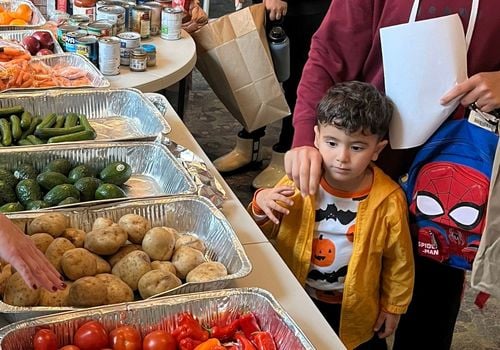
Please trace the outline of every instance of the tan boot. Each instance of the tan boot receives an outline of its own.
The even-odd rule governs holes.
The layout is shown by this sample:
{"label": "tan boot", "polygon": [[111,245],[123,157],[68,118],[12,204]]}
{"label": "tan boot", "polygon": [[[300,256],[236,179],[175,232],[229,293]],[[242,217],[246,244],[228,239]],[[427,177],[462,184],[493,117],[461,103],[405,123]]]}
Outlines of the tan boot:
{"label": "tan boot", "polygon": [[269,188],[274,187],[279,180],[285,175],[284,163],[284,159],[285,153],[278,152],[272,151],[271,159],[269,165],[253,180],[252,185],[255,188]]}
{"label": "tan boot", "polygon": [[238,136],[236,142],[235,148],[227,154],[216,159],[213,163],[216,168],[219,172],[231,172],[241,168],[247,165],[254,164],[257,166],[262,161],[262,157],[260,143],[260,139],[246,139]]}

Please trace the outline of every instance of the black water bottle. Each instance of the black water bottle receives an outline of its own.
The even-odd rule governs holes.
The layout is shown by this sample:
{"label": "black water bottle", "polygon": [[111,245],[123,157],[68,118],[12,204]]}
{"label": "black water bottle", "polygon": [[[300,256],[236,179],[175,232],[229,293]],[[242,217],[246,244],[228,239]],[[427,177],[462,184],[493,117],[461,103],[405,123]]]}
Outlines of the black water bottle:
{"label": "black water bottle", "polygon": [[287,80],[290,76],[290,43],[289,39],[281,25],[273,25],[268,34],[268,39],[275,72],[279,82],[283,82]]}

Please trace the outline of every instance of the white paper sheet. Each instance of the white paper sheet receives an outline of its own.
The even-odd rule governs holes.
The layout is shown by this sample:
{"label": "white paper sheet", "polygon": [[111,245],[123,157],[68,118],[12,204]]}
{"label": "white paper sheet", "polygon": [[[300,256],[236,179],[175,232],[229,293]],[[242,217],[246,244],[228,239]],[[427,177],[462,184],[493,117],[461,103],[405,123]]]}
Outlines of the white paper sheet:
{"label": "white paper sheet", "polygon": [[464,32],[459,16],[455,14],[449,16],[403,24],[380,29],[386,94],[392,99],[396,107],[389,131],[390,144],[393,149],[403,149],[419,146],[425,142],[458,105],[459,98],[446,106],[440,106],[440,98],[458,83],[464,81],[467,77],[467,51]]}

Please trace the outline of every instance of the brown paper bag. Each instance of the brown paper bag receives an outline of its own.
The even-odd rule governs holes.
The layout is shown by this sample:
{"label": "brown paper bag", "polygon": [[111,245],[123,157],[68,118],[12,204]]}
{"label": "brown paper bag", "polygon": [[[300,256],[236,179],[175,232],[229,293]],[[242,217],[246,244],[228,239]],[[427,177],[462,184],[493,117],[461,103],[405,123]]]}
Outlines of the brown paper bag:
{"label": "brown paper bag", "polygon": [[244,126],[247,131],[252,131],[282,118],[290,114],[290,110],[286,102],[283,92],[275,74],[264,27],[265,15],[264,5],[260,4],[247,7],[241,10],[221,17],[216,20],[210,22],[192,35],[197,47],[197,67],[218,97],[234,117]]}

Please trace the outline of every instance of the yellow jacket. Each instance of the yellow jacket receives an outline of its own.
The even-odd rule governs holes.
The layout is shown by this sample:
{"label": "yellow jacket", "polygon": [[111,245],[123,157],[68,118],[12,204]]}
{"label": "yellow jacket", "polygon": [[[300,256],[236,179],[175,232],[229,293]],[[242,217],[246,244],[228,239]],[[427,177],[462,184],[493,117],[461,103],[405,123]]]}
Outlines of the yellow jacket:
{"label": "yellow jacket", "polygon": [[[344,286],[339,336],[348,349],[352,349],[372,338],[374,326],[380,309],[390,313],[399,314],[405,313],[410,302],[413,290],[414,272],[412,245],[409,231],[406,199],[401,188],[377,167],[373,166],[374,180],[368,197],[359,203],[354,235],[353,249]],[[262,224],[261,228],[275,246],[281,256],[300,282],[304,285],[309,269],[312,251],[312,244],[315,221],[314,197],[303,198],[297,190],[292,198],[294,202],[289,214],[282,218],[280,225],[276,225],[269,220]],[[278,184],[294,185],[292,181],[285,177]]]}

